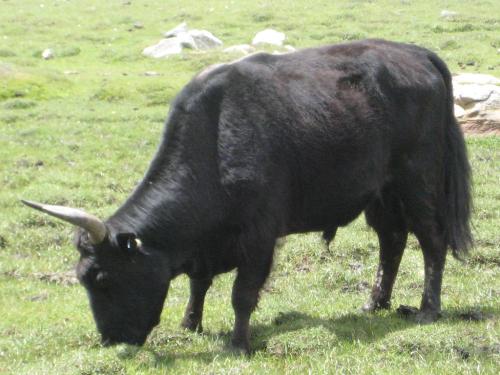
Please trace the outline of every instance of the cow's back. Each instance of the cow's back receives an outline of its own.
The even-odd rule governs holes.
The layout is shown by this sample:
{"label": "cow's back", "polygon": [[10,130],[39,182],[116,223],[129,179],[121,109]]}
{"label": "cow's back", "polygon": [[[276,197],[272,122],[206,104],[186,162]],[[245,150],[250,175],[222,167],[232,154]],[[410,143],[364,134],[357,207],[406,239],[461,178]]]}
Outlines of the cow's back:
{"label": "cow's back", "polygon": [[412,149],[422,133],[427,132],[418,120],[421,112],[431,103],[440,102],[444,87],[441,77],[428,57],[430,52],[418,47],[376,40],[358,42],[310,49],[283,55],[256,54],[233,63],[219,66],[195,79],[202,80],[206,87],[217,86],[218,103],[217,144],[221,182],[226,190],[238,198],[238,210],[248,211],[248,218],[267,210],[275,214],[287,232],[317,230],[334,225],[344,225],[355,218],[391,179],[396,172],[398,161],[407,158],[407,151]]}

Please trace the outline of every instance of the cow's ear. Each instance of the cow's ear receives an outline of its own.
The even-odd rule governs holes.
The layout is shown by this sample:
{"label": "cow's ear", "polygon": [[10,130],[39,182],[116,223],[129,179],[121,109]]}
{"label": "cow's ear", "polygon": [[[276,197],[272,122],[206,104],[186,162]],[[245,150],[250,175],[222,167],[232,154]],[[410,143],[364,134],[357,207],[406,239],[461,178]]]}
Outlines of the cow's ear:
{"label": "cow's ear", "polygon": [[140,249],[141,243],[141,242],[134,233],[119,233],[116,237],[118,245],[124,252],[129,253],[134,253]]}

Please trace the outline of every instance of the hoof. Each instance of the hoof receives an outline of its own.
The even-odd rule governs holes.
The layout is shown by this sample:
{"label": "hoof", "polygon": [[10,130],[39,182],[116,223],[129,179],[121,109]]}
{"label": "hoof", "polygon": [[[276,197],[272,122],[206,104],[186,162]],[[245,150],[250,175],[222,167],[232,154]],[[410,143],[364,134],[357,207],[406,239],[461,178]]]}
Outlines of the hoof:
{"label": "hoof", "polygon": [[202,333],[203,332],[203,328],[201,322],[194,322],[190,320],[183,320],[181,324],[181,327],[192,332]]}
{"label": "hoof", "polygon": [[370,301],[361,307],[361,311],[365,313],[371,313],[384,309],[390,309],[390,303],[388,302],[381,303],[379,302]]}
{"label": "hoof", "polygon": [[416,314],[415,321],[420,324],[429,324],[434,322],[438,320],[441,316],[440,312],[438,311],[422,311]]}
{"label": "hoof", "polygon": [[232,353],[238,356],[250,356],[251,352],[250,351],[250,347],[248,342],[241,342],[233,340],[232,339],[229,349]]}
{"label": "hoof", "polygon": [[397,308],[397,313],[404,318],[412,320],[419,324],[428,324],[433,322],[439,319],[441,315],[439,311],[431,310],[427,310],[421,311],[415,307],[410,306],[400,305],[398,309]]}

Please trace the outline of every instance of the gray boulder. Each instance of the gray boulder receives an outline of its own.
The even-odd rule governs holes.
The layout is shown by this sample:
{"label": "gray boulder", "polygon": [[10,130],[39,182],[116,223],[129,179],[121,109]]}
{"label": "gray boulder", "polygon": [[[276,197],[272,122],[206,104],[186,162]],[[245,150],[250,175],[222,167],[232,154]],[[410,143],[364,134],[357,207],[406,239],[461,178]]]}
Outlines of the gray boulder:
{"label": "gray boulder", "polygon": [[223,45],[222,41],[206,30],[188,29],[187,23],[183,22],[174,28],[164,33],[164,39],[152,46],[148,47],[143,50],[143,55],[155,58],[164,58],[173,55],[182,54],[183,49],[206,50],[216,48]]}
{"label": "gray boulder", "polygon": [[173,38],[163,39],[156,44],[146,48],[142,51],[143,55],[154,58],[162,58],[182,53],[183,45],[182,40],[176,37]]}
{"label": "gray boulder", "polygon": [[193,39],[196,47],[195,48],[204,50],[209,49],[216,48],[223,45],[223,42],[208,31],[202,30],[193,29],[188,31],[189,32],[179,35],[184,35],[186,34]]}

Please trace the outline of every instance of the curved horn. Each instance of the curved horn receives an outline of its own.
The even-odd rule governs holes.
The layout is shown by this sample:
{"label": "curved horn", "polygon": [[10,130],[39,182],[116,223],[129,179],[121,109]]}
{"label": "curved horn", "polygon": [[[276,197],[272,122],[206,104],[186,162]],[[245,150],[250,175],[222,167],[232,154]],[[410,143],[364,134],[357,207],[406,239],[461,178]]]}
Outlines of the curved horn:
{"label": "curved horn", "polygon": [[89,232],[89,237],[92,244],[96,245],[101,243],[104,239],[106,237],[107,231],[105,224],[101,220],[96,217],[81,210],[62,206],[42,204],[25,200],[21,200],[25,205],[63,220],[75,225],[83,228]]}

